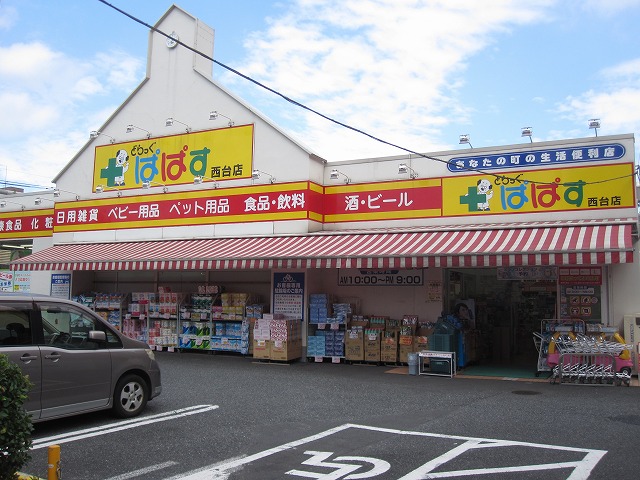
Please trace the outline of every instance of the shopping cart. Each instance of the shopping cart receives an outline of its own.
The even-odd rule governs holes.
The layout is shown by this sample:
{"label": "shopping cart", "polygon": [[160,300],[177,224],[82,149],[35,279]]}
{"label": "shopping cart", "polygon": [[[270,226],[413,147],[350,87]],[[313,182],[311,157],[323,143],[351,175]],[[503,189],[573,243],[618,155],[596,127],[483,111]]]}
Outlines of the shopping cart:
{"label": "shopping cart", "polygon": [[547,349],[551,336],[547,333],[533,332],[533,337],[534,345],[538,353],[538,359],[537,364],[536,377],[540,376],[541,372],[551,372],[551,368],[549,366],[547,362]]}
{"label": "shopping cart", "polygon": [[607,340],[600,336],[595,337],[582,334],[573,335],[559,335],[553,339],[556,353],[547,355],[547,361],[552,370],[552,374],[550,378],[551,383],[559,382],[612,384],[619,385],[624,384],[629,386],[631,378],[631,360],[623,358],[623,353],[630,351],[633,346],[617,341]]}

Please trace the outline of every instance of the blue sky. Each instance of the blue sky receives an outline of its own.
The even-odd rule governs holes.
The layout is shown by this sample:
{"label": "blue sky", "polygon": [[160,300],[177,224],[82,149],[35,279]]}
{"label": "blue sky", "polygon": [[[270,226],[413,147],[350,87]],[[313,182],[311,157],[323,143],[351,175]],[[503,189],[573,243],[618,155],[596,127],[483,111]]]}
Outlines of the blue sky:
{"label": "blue sky", "polygon": [[[469,134],[474,148],[529,142],[520,135],[522,127],[532,127],[534,142],[592,136],[587,124],[590,118],[600,118],[599,136],[640,132],[640,0],[595,1],[591,0],[450,0],[446,1],[390,0],[182,0],[176,4],[215,30],[215,59],[324,114],[399,146],[422,152],[469,148],[458,143],[459,134]],[[0,180],[50,186],[50,182],[86,142],[90,131],[98,128],[144,78],[148,30],[97,0],[0,0]],[[292,105],[217,66],[213,77],[328,161],[402,154],[399,150],[336,126]],[[160,0],[108,1],[153,26],[172,4]]]}

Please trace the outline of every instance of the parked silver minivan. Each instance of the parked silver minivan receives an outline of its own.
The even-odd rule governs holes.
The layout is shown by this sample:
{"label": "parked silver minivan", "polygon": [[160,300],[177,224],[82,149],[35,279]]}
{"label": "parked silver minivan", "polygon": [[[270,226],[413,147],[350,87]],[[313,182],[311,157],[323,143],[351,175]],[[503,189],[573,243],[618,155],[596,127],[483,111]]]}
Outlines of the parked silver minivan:
{"label": "parked silver minivan", "polygon": [[111,408],[118,417],[133,417],[139,414],[150,400],[160,394],[162,389],[160,369],[152,351],[145,343],[124,336],[90,309],[72,301],[32,294],[1,293],[0,298],[0,354],[4,354],[21,368],[33,385],[24,406],[35,422]]}

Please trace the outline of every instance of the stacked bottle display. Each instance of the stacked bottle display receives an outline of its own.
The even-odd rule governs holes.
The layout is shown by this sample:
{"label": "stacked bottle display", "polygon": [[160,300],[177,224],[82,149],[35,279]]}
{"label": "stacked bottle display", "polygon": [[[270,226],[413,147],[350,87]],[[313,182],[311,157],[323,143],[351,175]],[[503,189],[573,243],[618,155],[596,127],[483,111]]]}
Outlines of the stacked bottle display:
{"label": "stacked bottle display", "polygon": [[179,337],[179,347],[183,348],[209,350],[211,345],[211,326],[212,310],[214,298],[212,295],[194,295],[191,296],[191,306],[181,306],[180,311],[181,329],[181,333]]}
{"label": "stacked bottle display", "polygon": [[180,308],[180,324],[179,347],[183,349],[195,349],[236,352],[249,354],[249,325],[245,318],[245,309],[253,299],[251,295],[244,293],[223,293],[218,295],[195,294],[191,295],[191,304]]}

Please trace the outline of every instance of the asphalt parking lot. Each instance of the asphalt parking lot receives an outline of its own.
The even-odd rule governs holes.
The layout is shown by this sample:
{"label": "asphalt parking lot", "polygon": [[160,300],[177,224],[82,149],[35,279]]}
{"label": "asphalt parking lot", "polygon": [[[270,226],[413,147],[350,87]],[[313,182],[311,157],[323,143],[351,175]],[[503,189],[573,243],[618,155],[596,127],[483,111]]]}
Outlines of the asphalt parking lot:
{"label": "asphalt parking lot", "polygon": [[542,379],[522,381],[474,378],[461,376],[455,378],[414,376],[393,367],[321,363],[272,364],[234,356],[161,352],[157,354],[163,371],[164,394],[151,402],[143,416],[125,425],[104,412],[38,425],[35,430],[33,460],[24,470],[46,478],[46,443],[61,442],[64,479],[180,479],[374,478],[378,479],[463,478],[632,479],[640,466],[635,443],[640,433],[637,388],[587,385],[551,385]]}

